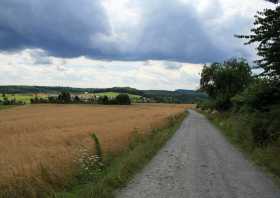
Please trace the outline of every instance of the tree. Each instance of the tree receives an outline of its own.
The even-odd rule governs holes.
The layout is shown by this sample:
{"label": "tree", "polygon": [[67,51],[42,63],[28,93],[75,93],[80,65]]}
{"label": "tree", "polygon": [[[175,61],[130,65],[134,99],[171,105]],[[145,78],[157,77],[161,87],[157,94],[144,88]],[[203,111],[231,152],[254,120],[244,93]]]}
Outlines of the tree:
{"label": "tree", "polygon": [[79,97],[79,96],[76,95],[74,98],[74,102],[76,103],[80,103],[81,101]]}
{"label": "tree", "polygon": [[246,109],[244,110],[254,111],[267,112],[271,110],[269,109],[275,109],[276,105],[279,103],[280,95],[280,87],[275,84],[271,83],[268,79],[262,78],[257,78],[253,80],[243,92],[235,96],[232,101],[234,102],[238,110],[242,107]]}
{"label": "tree", "polygon": [[[280,5],[274,9],[266,9],[262,12],[258,12],[255,17],[254,28],[251,29],[252,35],[237,35],[238,38],[244,38],[249,40],[246,44],[258,43],[257,50],[257,54],[262,58],[256,61],[258,67],[263,69],[262,75],[269,77],[270,79],[280,81]],[[274,0],[273,2],[278,2]]]}
{"label": "tree", "polygon": [[61,103],[70,103],[71,101],[71,94],[68,92],[61,92],[61,93],[58,97],[58,101]]}
{"label": "tree", "polygon": [[108,96],[104,95],[106,96],[100,96],[97,101],[98,104],[102,104],[106,105],[109,104],[109,100]]}
{"label": "tree", "polygon": [[232,106],[231,98],[245,89],[251,80],[251,71],[250,67],[247,62],[243,59],[231,59],[222,63],[224,64],[218,63],[214,63],[209,66],[205,65],[201,73],[200,90],[205,91],[214,102],[214,107],[219,110],[226,110]]}
{"label": "tree", "polygon": [[105,104],[105,105],[109,103],[109,99],[107,95],[105,95],[102,100],[103,104]]}
{"label": "tree", "polygon": [[119,94],[115,99],[117,104],[124,105],[130,105],[131,103],[131,101],[128,95],[129,94]]}

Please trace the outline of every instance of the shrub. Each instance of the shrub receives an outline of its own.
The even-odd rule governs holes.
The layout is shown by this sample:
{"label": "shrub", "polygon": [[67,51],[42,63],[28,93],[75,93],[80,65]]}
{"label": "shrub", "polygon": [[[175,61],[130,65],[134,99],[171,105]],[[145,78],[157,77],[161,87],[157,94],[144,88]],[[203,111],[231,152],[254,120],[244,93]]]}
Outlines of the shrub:
{"label": "shrub", "polygon": [[24,105],[25,103],[21,101],[18,101],[14,98],[9,100],[6,96],[2,102],[1,100],[1,104],[6,105]]}
{"label": "shrub", "polygon": [[245,106],[246,109],[250,111],[254,111],[255,110],[265,112],[270,111],[272,105],[279,104],[280,98],[280,83],[276,82],[271,82],[268,80],[259,78],[254,80],[242,93],[232,98],[234,105],[238,110],[242,107],[240,106]]}
{"label": "shrub", "polygon": [[119,94],[115,99],[117,104],[122,105],[130,105],[131,103],[131,101],[128,95],[129,94]]}
{"label": "shrub", "polygon": [[49,103],[57,103],[58,99],[57,101],[57,97],[51,96],[49,96],[48,99]]}
{"label": "shrub", "polygon": [[61,92],[61,93],[58,97],[59,104],[60,103],[71,103],[71,94],[68,92]]}
{"label": "shrub", "polygon": [[260,119],[256,119],[254,122],[254,123],[251,130],[252,130],[252,133],[254,144],[258,146],[263,146],[267,145],[270,141],[270,135],[268,130],[267,129],[267,128],[269,124],[268,120]]}
{"label": "shrub", "polygon": [[118,104],[116,99],[114,98],[108,101],[110,102],[107,104],[113,105],[117,105]]}
{"label": "shrub", "polygon": [[101,145],[98,138],[94,132],[91,136],[95,143],[95,147],[96,155],[99,156],[100,161],[102,161],[102,152]]}
{"label": "shrub", "polygon": [[108,96],[104,95],[106,96],[100,96],[97,101],[98,104],[105,104],[103,105],[109,104],[109,100]]}
{"label": "shrub", "polygon": [[49,99],[40,98],[39,99],[36,95],[35,98],[31,98],[30,101],[31,104],[36,104],[49,103]]}
{"label": "shrub", "polygon": [[79,97],[80,96],[75,96],[74,99],[74,103],[80,103],[81,101]]}
{"label": "shrub", "polygon": [[252,126],[252,134],[255,146],[265,146],[272,143],[277,141],[279,139],[280,135],[280,121],[278,117],[280,112],[280,107],[276,105],[275,109],[270,112],[264,113],[258,113],[255,117]]}
{"label": "shrub", "polygon": [[82,149],[81,152],[81,156],[79,160],[81,171],[80,169],[80,173],[77,177],[77,180],[78,178],[79,182],[84,183],[94,180],[101,174],[104,167],[103,161],[102,154],[101,146],[98,138],[94,132],[91,136],[95,143],[95,154],[86,149]]}
{"label": "shrub", "polygon": [[215,109],[216,107],[215,101],[213,100],[201,100],[203,101],[199,101],[197,104],[197,108],[198,108],[202,110],[211,110],[211,111]]}

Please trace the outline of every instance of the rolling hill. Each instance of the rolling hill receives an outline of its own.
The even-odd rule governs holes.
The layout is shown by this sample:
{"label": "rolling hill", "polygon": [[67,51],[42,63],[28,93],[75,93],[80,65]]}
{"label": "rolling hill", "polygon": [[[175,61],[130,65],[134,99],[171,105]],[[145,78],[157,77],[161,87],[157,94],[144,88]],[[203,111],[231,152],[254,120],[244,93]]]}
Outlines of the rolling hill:
{"label": "rolling hill", "polygon": [[101,88],[85,88],[63,87],[39,86],[22,86],[20,85],[16,86],[12,85],[10,86],[0,86],[0,93],[11,94],[16,94],[39,93],[48,93],[50,94],[63,92],[78,93],[82,93],[86,92],[91,93],[101,93],[108,92],[121,93],[125,93],[133,95],[137,95],[155,100],[156,102],[169,103],[192,103],[198,100],[203,100],[207,98],[207,94],[191,90],[187,90],[179,89],[174,91],[160,90],[139,90],[134,88],[128,87],[123,87]]}

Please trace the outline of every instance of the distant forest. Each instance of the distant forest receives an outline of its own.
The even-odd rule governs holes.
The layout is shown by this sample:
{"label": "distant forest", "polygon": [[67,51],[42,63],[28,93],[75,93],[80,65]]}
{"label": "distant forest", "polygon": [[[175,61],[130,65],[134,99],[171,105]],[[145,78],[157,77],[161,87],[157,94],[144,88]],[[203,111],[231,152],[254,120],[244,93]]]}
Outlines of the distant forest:
{"label": "distant forest", "polygon": [[62,92],[77,93],[85,93],[83,92],[93,93],[112,92],[125,93],[137,95],[153,99],[157,102],[170,103],[193,103],[199,100],[203,100],[207,99],[207,94],[200,92],[192,90],[186,90],[180,89],[175,91],[157,90],[139,90],[134,88],[126,87],[101,88],[84,88],[62,87],[38,86],[0,86],[0,93],[11,94],[19,94],[36,93],[40,93],[57,94]]}

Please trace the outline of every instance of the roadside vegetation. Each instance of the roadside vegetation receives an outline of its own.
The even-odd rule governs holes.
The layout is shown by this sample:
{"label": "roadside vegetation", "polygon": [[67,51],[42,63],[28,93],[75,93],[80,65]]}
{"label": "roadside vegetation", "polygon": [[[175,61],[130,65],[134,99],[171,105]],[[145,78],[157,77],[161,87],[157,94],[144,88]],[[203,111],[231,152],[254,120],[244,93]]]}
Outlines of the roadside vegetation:
{"label": "roadside vegetation", "polygon": [[[182,113],[172,117],[169,117],[167,125],[165,127],[152,129],[151,133],[145,134],[140,134],[136,129],[135,131],[130,144],[124,151],[116,154],[109,154],[105,156],[101,156],[101,149],[99,145],[96,149],[100,155],[95,155],[87,157],[81,160],[82,164],[80,172],[72,183],[70,187],[64,192],[54,194],[49,197],[58,198],[69,198],[73,197],[88,198],[110,198],[114,197],[114,192],[119,188],[125,186],[135,173],[143,168],[166,142],[176,131],[185,117],[187,113]],[[98,142],[97,136],[93,135],[95,142]]]}
{"label": "roadside vegetation", "polygon": [[279,6],[274,9],[267,9],[257,14],[255,22],[255,27],[251,30],[252,34],[237,36],[239,38],[248,39],[247,44],[256,43],[258,55],[260,59],[256,61],[253,69],[258,68],[261,72],[252,72],[248,63],[243,59],[233,59],[220,63],[214,63],[208,66],[204,66],[201,76],[200,89],[208,94],[210,99],[199,103],[197,107],[202,110],[208,112],[208,117],[221,127],[226,136],[248,154],[256,164],[263,166],[280,179],[280,121],[279,117],[280,111],[280,25],[280,8]]}

